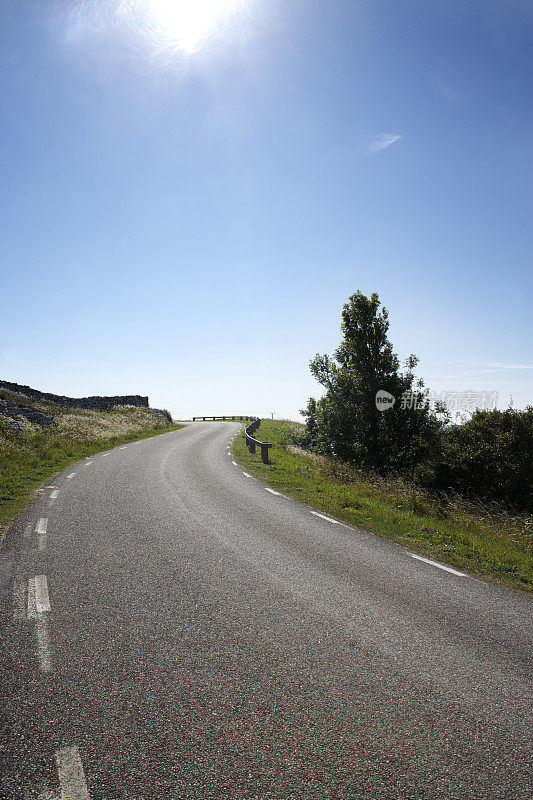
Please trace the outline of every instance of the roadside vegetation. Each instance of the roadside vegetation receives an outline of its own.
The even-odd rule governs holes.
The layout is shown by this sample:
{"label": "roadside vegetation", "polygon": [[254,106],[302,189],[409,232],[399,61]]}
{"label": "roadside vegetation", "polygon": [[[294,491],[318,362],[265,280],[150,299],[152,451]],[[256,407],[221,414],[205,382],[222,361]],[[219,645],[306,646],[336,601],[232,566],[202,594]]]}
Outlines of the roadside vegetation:
{"label": "roadside vegetation", "polygon": [[242,435],[236,438],[232,447],[233,456],[246,470],[278,491],[359,528],[386,537],[412,550],[480,577],[526,592],[533,592],[532,519],[525,515],[511,514],[498,504],[467,500],[454,493],[435,495],[397,475],[385,477],[375,473],[358,469],[351,464],[303,449],[298,443],[305,434],[305,426],[298,422],[263,420],[256,437],[274,444],[270,451],[271,464],[263,464],[258,450],[253,456],[249,453]]}
{"label": "roadside vegetation", "polygon": [[[388,314],[375,293],[369,298],[358,292],[349,298],[342,312],[342,340],[333,357],[317,354],[310,364],[311,373],[325,389],[325,393],[318,401],[311,397],[302,413],[306,420],[306,431],[300,443],[307,449],[385,476],[400,475],[424,489],[438,493],[453,491],[474,501],[499,502],[510,512],[533,513],[533,406],[523,410],[486,408],[472,409],[458,422],[452,423],[450,409],[433,399],[422,381],[413,374],[419,359],[411,354],[402,367],[388,338]],[[383,395],[393,401],[383,403]]]}
{"label": "roadside vegetation", "polygon": [[56,473],[86,457],[118,445],[181,428],[181,425],[171,423],[159,412],[151,408],[123,406],[104,411],[63,408],[59,406],[28,401],[23,395],[0,391],[0,398],[32,407],[54,417],[54,426],[44,428],[30,423],[21,417],[20,422],[24,429],[19,429],[16,423],[0,416],[0,538],[11,520],[15,518],[30,501],[39,487]]}
{"label": "roadside vegetation", "polygon": [[490,577],[525,590],[532,586],[531,519],[533,512],[533,406],[524,410],[487,408],[470,409],[459,421],[452,421],[450,410],[430,393],[414,372],[419,359],[411,353],[402,366],[388,337],[388,313],[375,293],[368,297],[357,291],[342,308],[342,340],[332,356],[317,354],[310,362],[310,371],[324,390],[322,398],[310,398],[304,411],[305,425],[264,422],[258,436],[277,445],[272,451],[272,465],[258,465],[249,457],[241,439],[235,446],[235,453],[250,471],[289,494],[361,527],[390,537],[417,550],[484,577]]}

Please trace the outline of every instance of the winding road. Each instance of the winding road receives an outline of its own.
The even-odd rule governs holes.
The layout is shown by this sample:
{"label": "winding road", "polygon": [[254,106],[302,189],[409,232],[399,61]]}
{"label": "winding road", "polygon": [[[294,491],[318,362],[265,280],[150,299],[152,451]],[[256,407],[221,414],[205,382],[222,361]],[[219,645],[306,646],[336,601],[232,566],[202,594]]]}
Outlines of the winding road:
{"label": "winding road", "polygon": [[248,477],[228,453],[229,440],[241,429],[237,423],[193,423],[183,429],[101,453],[59,474],[11,527],[0,550],[2,665],[1,800],[351,800],[531,800],[531,599],[417,558],[404,548],[321,515]]}

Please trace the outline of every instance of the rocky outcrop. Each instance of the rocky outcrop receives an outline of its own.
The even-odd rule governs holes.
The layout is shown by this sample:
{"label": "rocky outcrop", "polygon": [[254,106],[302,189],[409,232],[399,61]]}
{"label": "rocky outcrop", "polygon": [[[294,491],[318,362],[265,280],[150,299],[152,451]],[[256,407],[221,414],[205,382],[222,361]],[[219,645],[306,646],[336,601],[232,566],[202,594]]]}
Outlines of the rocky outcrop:
{"label": "rocky outcrop", "polygon": [[32,400],[43,403],[48,403],[70,408],[79,408],[93,410],[106,410],[118,406],[122,406],[126,405],[140,407],[148,407],[148,397],[136,395],[128,396],[94,396],[82,398],[72,398],[38,391],[28,386],[0,380],[0,388],[13,393],[19,393]]}
{"label": "rocky outcrop", "polygon": [[164,410],[160,409],[153,409],[156,413],[160,415],[171,424],[173,421],[172,417],[169,411],[165,409]]}
{"label": "rocky outcrop", "polygon": [[0,399],[0,415],[4,416],[18,423],[17,427],[24,427],[18,421],[18,417],[22,417],[32,423],[44,427],[48,427],[54,424],[54,417],[46,415],[31,406],[21,406],[9,401]]}

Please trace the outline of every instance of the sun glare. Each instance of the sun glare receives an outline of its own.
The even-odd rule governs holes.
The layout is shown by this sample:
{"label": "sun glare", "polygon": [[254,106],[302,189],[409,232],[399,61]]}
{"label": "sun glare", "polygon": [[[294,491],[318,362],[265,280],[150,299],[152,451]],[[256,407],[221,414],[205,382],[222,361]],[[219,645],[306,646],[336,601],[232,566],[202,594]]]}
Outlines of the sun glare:
{"label": "sun glare", "polygon": [[211,38],[238,10],[242,4],[242,0],[146,0],[145,7],[146,20],[150,27],[152,35],[164,40],[170,45],[186,53],[193,53],[201,48],[205,41]]}

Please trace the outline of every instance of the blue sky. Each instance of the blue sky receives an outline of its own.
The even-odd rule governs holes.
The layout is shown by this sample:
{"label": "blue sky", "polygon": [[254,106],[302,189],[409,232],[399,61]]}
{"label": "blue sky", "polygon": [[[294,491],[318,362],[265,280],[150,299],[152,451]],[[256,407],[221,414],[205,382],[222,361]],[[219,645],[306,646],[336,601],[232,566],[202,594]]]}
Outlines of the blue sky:
{"label": "blue sky", "polygon": [[[392,343],[402,359],[412,351],[420,357],[419,373],[433,391],[499,391],[500,407],[533,403],[533,368],[531,306],[533,135],[531,94],[533,6],[524,0],[283,0],[198,0],[193,4],[167,0],[81,2],[0,0],[2,290],[0,377],[68,395],[142,393],[180,417],[200,413],[268,413],[295,418],[309,396],[321,394],[307,367],[316,352],[332,352],[340,341],[340,312],[350,293],[377,291],[390,313]],[[205,17],[191,17],[190,8],[203,9]]]}

